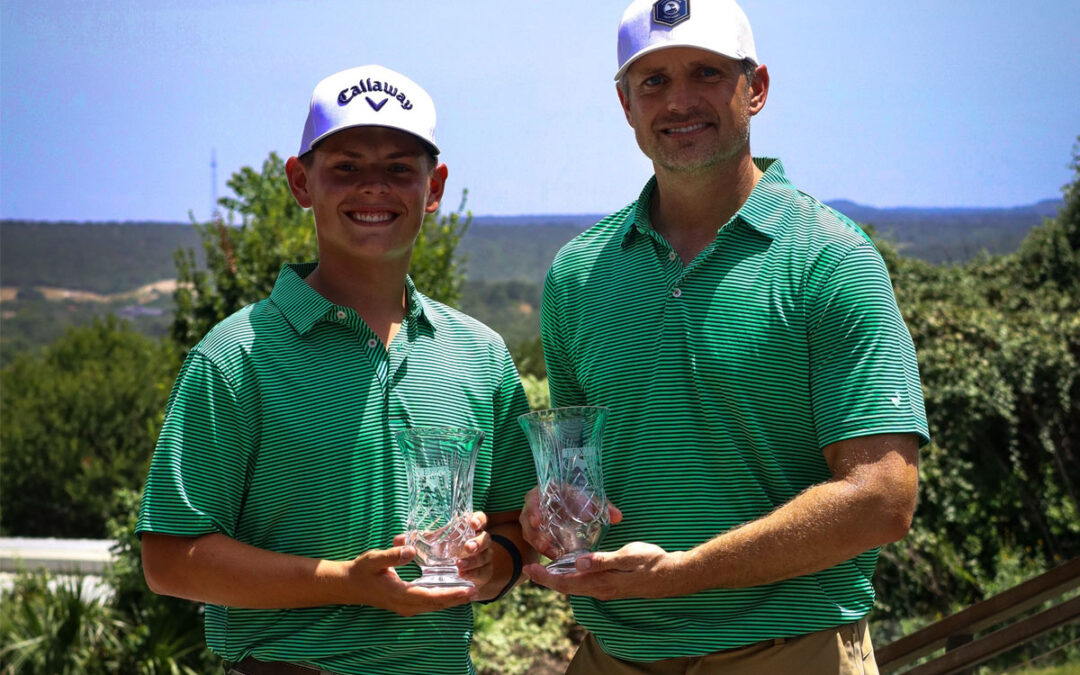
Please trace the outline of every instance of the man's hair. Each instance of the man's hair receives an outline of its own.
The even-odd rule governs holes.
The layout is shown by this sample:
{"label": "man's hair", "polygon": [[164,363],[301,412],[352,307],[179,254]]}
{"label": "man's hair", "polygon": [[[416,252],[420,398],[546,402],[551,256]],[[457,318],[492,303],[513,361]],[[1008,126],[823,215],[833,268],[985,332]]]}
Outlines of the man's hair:
{"label": "man's hair", "polygon": [[[747,58],[740,61],[746,79],[748,88],[752,86],[757,66],[752,59]],[[618,81],[618,85],[626,99],[629,100],[629,84],[628,73],[626,71]]]}

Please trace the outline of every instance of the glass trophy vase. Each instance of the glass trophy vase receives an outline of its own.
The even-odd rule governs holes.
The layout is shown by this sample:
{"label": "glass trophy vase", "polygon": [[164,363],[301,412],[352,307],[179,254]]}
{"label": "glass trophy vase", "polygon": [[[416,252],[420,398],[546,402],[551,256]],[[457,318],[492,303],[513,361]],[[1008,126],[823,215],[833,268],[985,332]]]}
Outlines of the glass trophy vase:
{"label": "glass trophy vase", "polygon": [[603,482],[601,458],[603,428],[610,411],[601,407],[568,407],[538,411],[520,416],[518,420],[526,432],[531,447],[538,478],[539,505],[542,532],[553,544],[558,556],[546,567],[552,573],[563,574],[575,571],[574,561],[581,555],[594,550],[610,524]]}
{"label": "glass trophy vase", "polygon": [[472,582],[459,576],[456,564],[464,551],[464,544],[476,535],[471,525],[473,480],[476,458],[485,433],[478,430],[444,427],[417,427],[398,432],[395,437],[405,459],[408,485],[408,510],[406,528],[406,545],[415,547],[422,574],[413,584],[427,587],[474,586]]}

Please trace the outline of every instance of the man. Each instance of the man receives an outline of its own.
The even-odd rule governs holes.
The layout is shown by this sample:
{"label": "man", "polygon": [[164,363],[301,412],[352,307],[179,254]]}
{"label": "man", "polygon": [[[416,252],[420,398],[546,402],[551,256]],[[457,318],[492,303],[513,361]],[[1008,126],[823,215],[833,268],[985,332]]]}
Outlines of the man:
{"label": "man", "polygon": [[[435,107],[429,96],[413,81],[380,66],[365,66],[333,74],[315,87],[298,155],[285,164],[291,190],[300,206],[314,210],[320,261],[283,267],[269,298],[241,310],[214,328],[190,353],[178,377],[149,474],[139,523],[146,580],[154,591],[206,603],[206,636],[211,649],[226,660],[226,672],[247,675],[290,673],[468,673],[473,600],[489,600],[510,589],[532,551],[523,543],[517,518],[524,493],[535,482],[530,453],[515,418],[529,407],[503,340],[485,326],[419,293],[407,275],[411,252],[425,215],[437,211],[448,173],[434,142]],[[457,567],[475,589],[413,587],[415,550],[400,536],[408,506],[405,467],[393,433],[412,426],[450,426],[480,429],[486,434],[476,465],[474,491],[476,535]]]}
{"label": "man", "polygon": [[[896,305],[888,274],[873,244],[854,223],[791,186],[779,161],[750,156],[749,119],[764,108],[770,75],[757,58],[748,20],[733,0],[637,0],[627,9],[619,29],[617,95],[642,151],[652,160],[655,173],[637,200],[567,244],[557,255],[546,279],[541,330],[554,406],[605,405],[613,411],[606,426],[603,465],[613,524],[597,552],[578,559],[575,573],[557,577],[536,564],[525,567],[531,579],[571,596],[576,617],[590,632],[570,667],[569,673],[841,673],[876,671],[864,617],[873,605],[872,575],[879,546],[903,537],[909,527],[917,492],[917,447],[929,440],[913,345]],[[527,540],[550,557],[553,551],[540,532],[534,490],[521,517]]]}

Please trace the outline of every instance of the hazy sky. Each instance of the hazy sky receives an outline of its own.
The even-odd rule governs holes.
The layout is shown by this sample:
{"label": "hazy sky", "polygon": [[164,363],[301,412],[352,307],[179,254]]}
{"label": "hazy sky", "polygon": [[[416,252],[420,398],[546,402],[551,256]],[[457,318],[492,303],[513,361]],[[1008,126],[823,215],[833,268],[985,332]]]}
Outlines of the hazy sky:
{"label": "hazy sky", "polygon": [[[380,62],[418,81],[434,97],[439,115],[436,136],[451,171],[446,206],[456,207],[462,188],[469,188],[468,206],[477,214],[600,213],[617,209],[635,197],[651,172],[621,114],[611,79],[616,68],[616,28],[626,0],[514,2],[323,0],[4,0],[0,5],[0,218],[186,221],[189,210],[203,220],[211,209],[211,154],[217,152],[219,195],[228,176],[242,166],[259,166],[271,150],[288,157],[298,146],[311,89],[320,78],[345,67]],[[910,0],[906,2],[743,0],[754,29],[759,57],[769,67],[772,83],[768,104],[752,126],[752,147],[756,155],[780,156],[798,187],[824,200],[844,198],[875,206],[1011,206],[1059,196],[1080,124],[1080,7],[1078,0]]]}

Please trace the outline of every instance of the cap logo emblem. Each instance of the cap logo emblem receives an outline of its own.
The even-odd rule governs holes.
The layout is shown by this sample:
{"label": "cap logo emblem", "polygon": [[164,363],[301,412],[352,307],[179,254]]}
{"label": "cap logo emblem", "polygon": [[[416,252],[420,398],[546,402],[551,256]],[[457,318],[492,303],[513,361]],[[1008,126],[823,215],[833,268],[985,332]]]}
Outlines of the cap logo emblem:
{"label": "cap logo emblem", "polygon": [[381,102],[377,103],[370,97],[364,96],[371,108],[377,112],[392,98],[396,99],[404,110],[411,110],[413,105],[406,95],[397,87],[387,82],[373,81],[369,78],[341,91],[337,99],[339,105],[344,106],[350,103],[353,99],[361,94],[379,92],[387,95]]}
{"label": "cap logo emblem", "polygon": [[688,19],[690,14],[689,0],[659,0],[653,4],[653,22],[668,26],[674,26]]}

